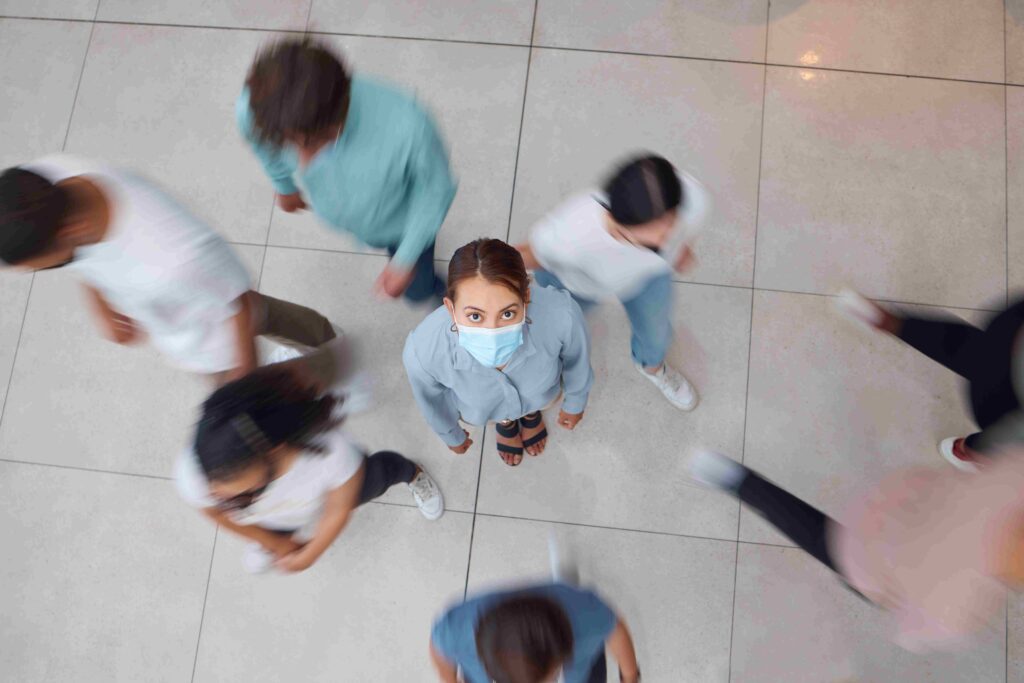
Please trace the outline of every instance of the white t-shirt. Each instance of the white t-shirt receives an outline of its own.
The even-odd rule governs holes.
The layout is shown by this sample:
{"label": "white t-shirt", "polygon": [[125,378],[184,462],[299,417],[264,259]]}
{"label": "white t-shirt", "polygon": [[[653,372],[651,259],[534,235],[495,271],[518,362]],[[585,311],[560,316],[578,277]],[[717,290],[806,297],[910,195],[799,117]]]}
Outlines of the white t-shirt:
{"label": "white t-shirt", "polygon": [[[364,453],[352,444],[340,429],[335,429],[321,436],[321,442],[327,450],[322,453],[309,452],[300,454],[294,461],[289,470],[271,482],[265,491],[247,508],[229,512],[230,519],[240,525],[253,525],[273,530],[298,531],[309,537],[323,513],[325,495],[349,481],[364,463]],[[208,481],[192,449],[188,448],[179,455],[175,468],[175,481],[179,493],[186,502],[197,508],[216,507],[218,502],[210,492]]]}
{"label": "white t-shirt", "polygon": [[76,249],[74,261],[67,267],[99,291],[114,310],[137,321],[154,346],[177,366],[194,372],[209,373],[220,372],[238,366],[236,338],[231,319],[239,310],[236,299],[252,287],[245,267],[225,240],[176,201],[150,183],[129,173],[65,155],[54,155],[23,167],[55,183],[83,174],[98,185],[111,202],[111,223],[107,234],[101,242]]}
{"label": "white t-shirt", "polygon": [[[636,296],[650,280],[657,276],[671,272],[672,266],[659,254],[649,249],[622,242],[608,232],[605,221],[608,211],[600,204],[605,200],[601,192],[592,191],[573,196],[547,215],[532,228],[529,241],[534,256],[544,269],[556,276],[573,295],[592,301],[615,299],[626,302]],[[684,241],[689,241],[710,213],[710,197],[705,188],[689,174],[679,171],[679,177],[683,187],[683,199],[674,233],[663,250],[668,258],[673,258]]]}

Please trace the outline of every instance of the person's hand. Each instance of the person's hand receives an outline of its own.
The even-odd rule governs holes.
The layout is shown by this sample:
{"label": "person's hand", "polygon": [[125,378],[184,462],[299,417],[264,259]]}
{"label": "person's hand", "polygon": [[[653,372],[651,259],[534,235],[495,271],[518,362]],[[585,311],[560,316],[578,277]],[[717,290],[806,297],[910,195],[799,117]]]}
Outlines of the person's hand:
{"label": "person's hand", "polygon": [[303,544],[297,542],[289,536],[282,535],[270,546],[264,546],[267,551],[274,555],[277,559],[281,559],[302,549]]}
{"label": "person's hand", "polygon": [[640,683],[641,678],[640,674],[638,669],[635,674],[630,675],[625,673],[620,669],[619,679],[621,683]]}
{"label": "person's hand", "polygon": [[291,213],[308,208],[302,197],[299,191],[289,194],[277,194],[277,202],[280,209],[287,213]]}
{"label": "person's hand", "polygon": [[136,323],[132,318],[116,312],[111,312],[108,322],[107,336],[112,341],[118,344],[129,344],[141,340],[142,334]]}
{"label": "person's hand", "polygon": [[573,430],[583,417],[583,412],[576,414],[567,413],[563,410],[560,410],[558,418],[558,424],[562,427],[568,430]]}
{"label": "person's hand", "polygon": [[464,454],[469,448],[473,443],[473,442],[466,430],[463,430],[466,437],[464,442],[458,446],[449,446],[450,450],[459,455]]}
{"label": "person's hand", "polygon": [[688,270],[694,266],[696,262],[696,259],[692,250],[689,246],[685,246],[680,251],[676,258],[674,265],[675,271],[680,274]]}
{"label": "person's hand", "polygon": [[414,274],[413,269],[406,269],[389,263],[380,274],[377,279],[374,286],[374,290],[376,294],[394,298],[400,297],[412,281]]}
{"label": "person's hand", "polygon": [[314,560],[305,555],[300,551],[295,551],[277,559],[275,562],[275,567],[283,571],[293,573],[304,571],[314,564]]}

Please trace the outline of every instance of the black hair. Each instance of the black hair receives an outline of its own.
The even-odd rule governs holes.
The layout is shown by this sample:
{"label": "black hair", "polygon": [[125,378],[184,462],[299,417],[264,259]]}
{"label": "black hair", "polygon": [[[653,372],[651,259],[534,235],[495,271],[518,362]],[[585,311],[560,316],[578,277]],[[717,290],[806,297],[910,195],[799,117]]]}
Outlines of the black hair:
{"label": "black hair", "polygon": [[308,38],[298,39],[290,38],[273,43],[259,52],[250,69],[246,82],[248,88],[255,132],[261,141],[276,147],[282,147],[290,135],[314,136],[335,125],[342,123],[346,117],[351,87],[351,77],[341,59],[323,43]]}
{"label": "black hair", "polygon": [[478,654],[489,676],[497,683],[536,683],[573,655],[574,638],[570,621],[564,610],[551,599],[540,596],[515,596],[502,601],[484,613],[476,626],[476,645]]}
{"label": "black hair", "polygon": [[53,244],[69,206],[69,197],[66,191],[41,176],[21,168],[13,167],[0,174],[0,260],[9,265],[15,265],[28,259],[45,253]]}
{"label": "black hair", "polygon": [[203,413],[196,432],[195,451],[202,469],[210,480],[229,479],[268,454],[274,447],[285,444],[316,452],[324,450],[318,442],[318,436],[339,423],[333,416],[334,410],[342,399],[334,395],[318,396],[314,389],[302,386],[289,369],[272,365],[263,367],[216,390],[203,404]]}
{"label": "black hair", "polygon": [[604,187],[608,202],[607,207],[615,221],[623,226],[636,226],[655,220],[679,206],[683,200],[683,189],[672,163],[657,155],[643,155],[631,159],[618,167]]}

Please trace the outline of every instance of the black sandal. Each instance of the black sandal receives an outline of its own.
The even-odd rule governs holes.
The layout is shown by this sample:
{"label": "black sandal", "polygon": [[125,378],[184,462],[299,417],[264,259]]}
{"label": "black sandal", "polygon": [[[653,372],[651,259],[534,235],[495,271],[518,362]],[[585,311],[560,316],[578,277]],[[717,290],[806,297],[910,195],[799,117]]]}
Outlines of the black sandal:
{"label": "black sandal", "polygon": [[[541,424],[543,419],[539,410],[533,413],[525,415],[518,420],[519,425],[526,428],[531,429],[535,428]],[[545,426],[540,432],[529,438],[523,440],[523,445],[524,449],[540,442],[548,437],[548,433]]]}
{"label": "black sandal", "polygon": [[[503,462],[509,466],[517,466],[522,462],[523,447],[505,444],[498,442],[497,447],[499,454],[504,453],[510,455],[509,459],[502,457]],[[507,438],[511,438],[519,435],[520,431],[518,421],[512,421],[507,426],[499,422],[495,423],[495,430],[498,435]],[[511,462],[517,455],[520,459],[519,462]]]}

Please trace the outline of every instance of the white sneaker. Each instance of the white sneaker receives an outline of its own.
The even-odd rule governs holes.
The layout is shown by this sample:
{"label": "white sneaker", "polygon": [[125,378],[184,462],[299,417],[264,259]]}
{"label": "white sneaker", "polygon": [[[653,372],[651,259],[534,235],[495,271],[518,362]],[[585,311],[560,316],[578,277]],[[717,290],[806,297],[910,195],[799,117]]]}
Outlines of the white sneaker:
{"label": "white sneaker", "polygon": [[963,457],[955,452],[955,445],[962,437],[950,437],[941,441],[939,445],[939,451],[948,462],[961,471],[975,473],[979,470],[973,459]]}
{"label": "white sneaker", "polygon": [[751,471],[743,465],[719,453],[708,450],[699,450],[690,460],[688,467],[691,478],[698,483],[710,488],[720,490],[734,494]]}
{"label": "white sneaker", "polygon": [[678,408],[685,411],[693,410],[698,402],[698,397],[694,388],[686,378],[677,370],[665,363],[657,374],[649,374],[640,364],[634,363],[638,371],[659,388],[668,401]]}
{"label": "white sneaker", "polygon": [[266,364],[269,365],[289,361],[304,355],[302,351],[295,347],[282,344],[275,342],[273,350],[266,356]]}
{"label": "white sneaker", "polygon": [[439,519],[444,514],[444,500],[439,488],[429,475],[421,468],[414,480],[407,485],[412,493],[419,509],[425,518],[431,521]]}
{"label": "white sneaker", "polygon": [[885,319],[884,312],[880,307],[859,293],[849,288],[843,288],[835,300],[835,304],[839,311],[852,321],[874,332],[880,331],[880,327]]}
{"label": "white sneaker", "polygon": [[244,570],[251,574],[260,574],[268,572],[274,568],[275,556],[267,551],[258,543],[247,543],[244,548],[241,560]]}

